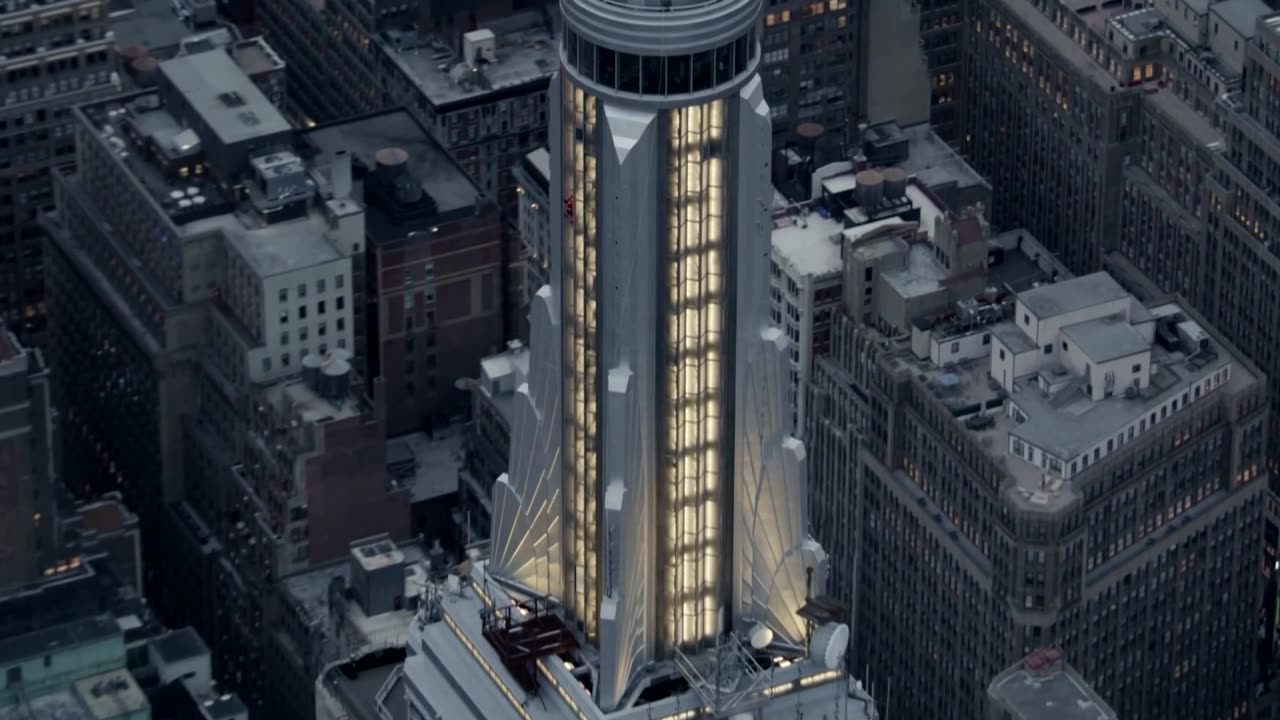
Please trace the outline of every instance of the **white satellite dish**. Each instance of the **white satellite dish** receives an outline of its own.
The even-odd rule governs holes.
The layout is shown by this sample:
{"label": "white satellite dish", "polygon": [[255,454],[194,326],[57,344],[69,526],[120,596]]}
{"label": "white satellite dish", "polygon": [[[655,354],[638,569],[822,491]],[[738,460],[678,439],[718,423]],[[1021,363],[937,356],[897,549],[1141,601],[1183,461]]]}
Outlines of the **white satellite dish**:
{"label": "white satellite dish", "polygon": [[847,625],[842,623],[826,623],[814,632],[810,646],[810,655],[815,661],[820,662],[826,669],[834,669],[839,666],[848,646],[849,638],[849,629]]}
{"label": "white satellite dish", "polygon": [[757,623],[752,629],[749,634],[749,641],[752,647],[757,650],[762,650],[770,645],[774,638],[774,633],[772,629],[762,623]]}

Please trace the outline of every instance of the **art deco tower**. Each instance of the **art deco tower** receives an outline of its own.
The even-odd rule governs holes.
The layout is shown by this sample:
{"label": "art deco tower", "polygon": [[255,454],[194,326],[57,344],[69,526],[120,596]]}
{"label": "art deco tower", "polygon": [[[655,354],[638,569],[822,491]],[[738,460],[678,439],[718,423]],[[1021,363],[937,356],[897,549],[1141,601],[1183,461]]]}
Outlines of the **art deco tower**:
{"label": "art deco tower", "polygon": [[787,434],[787,340],[767,322],[771,122],[757,71],[760,0],[561,0],[564,24],[561,73],[553,82],[552,205],[558,208],[552,230],[550,283],[537,293],[531,308],[532,358],[513,431],[511,468],[495,485],[491,573],[512,585],[560,599],[580,634],[600,651],[599,704],[611,709],[646,663],[711,648],[725,632],[755,628],[778,643],[804,648],[807,628],[797,612],[825,583],[825,557],[806,532],[804,448]]}

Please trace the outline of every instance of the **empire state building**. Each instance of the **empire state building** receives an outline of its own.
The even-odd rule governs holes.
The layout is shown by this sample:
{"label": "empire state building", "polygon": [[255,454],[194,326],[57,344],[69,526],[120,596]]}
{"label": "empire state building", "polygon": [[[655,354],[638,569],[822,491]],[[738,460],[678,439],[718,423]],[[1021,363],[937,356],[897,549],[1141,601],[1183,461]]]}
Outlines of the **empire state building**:
{"label": "empire state building", "polygon": [[[491,672],[520,717],[537,718],[522,692],[565,702],[569,717],[793,717],[868,718],[875,708],[842,666],[849,633],[847,612],[824,594],[827,556],[807,534],[805,447],[789,433],[788,340],[766,320],[772,190],[769,173],[770,117],[758,73],[760,0],[562,0],[561,70],[552,82],[550,282],[536,293],[531,308],[531,353],[527,381],[516,391],[509,471],[495,483],[490,554],[483,566],[483,640],[470,641],[459,596],[443,598],[441,611],[481,664],[502,665]],[[430,672],[456,673],[442,656]]]}

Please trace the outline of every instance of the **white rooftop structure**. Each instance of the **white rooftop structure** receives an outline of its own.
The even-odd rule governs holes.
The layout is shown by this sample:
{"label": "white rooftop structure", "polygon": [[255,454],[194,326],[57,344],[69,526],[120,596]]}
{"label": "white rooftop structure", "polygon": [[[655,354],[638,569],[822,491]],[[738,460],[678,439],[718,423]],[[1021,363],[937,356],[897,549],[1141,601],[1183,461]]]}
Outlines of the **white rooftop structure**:
{"label": "white rooftop structure", "polygon": [[406,559],[404,553],[388,540],[380,540],[378,541],[356,546],[351,549],[352,556],[357,560],[364,571],[371,571],[381,569],[386,567],[402,565]]}
{"label": "white rooftop structure", "polygon": [[481,375],[477,383],[476,390],[495,406],[505,419],[509,422],[513,419],[513,394],[527,379],[529,371],[530,352],[528,347],[514,340],[503,352],[484,358],[481,362]]}
{"label": "white rooftop structure", "polygon": [[227,145],[241,142],[247,139],[291,131],[292,126],[249,78],[229,54],[221,50],[212,50],[196,54],[179,56],[160,63],[160,72],[166,75],[192,108],[203,117],[211,130]]}
{"label": "white rooftop structure", "polygon": [[550,179],[550,157],[549,152],[546,147],[541,147],[529,152],[526,156],[531,165],[540,173],[544,179]]}
{"label": "white rooftop structure", "polygon": [[825,351],[825,347],[814,347],[815,334],[829,333],[830,316],[818,317],[819,308],[832,308],[839,303],[843,267],[844,219],[816,212],[808,204],[775,206],[771,247],[772,264],[770,298],[772,321],[784,330],[791,341],[791,389],[795,428],[803,427],[807,401],[806,394],[799,390],[807,385],[815,352]]}
{"label": "white rooftop structure", "polygon": [[920,374],[934,389],[935,394],[984,438],[983,444],[1014,482],[1012,491],[1032,505],[1051,510],[1075,496],[1070,481],[1117,450],[1224,389],[1250,382],[1252,372],[1196,320],[1191,310],[1172,300],[1146,307],[1121,288],[1109,274],[1100,272],[1012,294],[959,305],[957,316],[942,326],[917,325],[911,341],[917,357],[928,361]]}
{"label": "white rooftop structure", "polygon": [[841,254],[842,224],[840,220],[811,213],[776,223],[771,238],[773,260],[791,274],[802,276],[822,277],[839,273],[842,269]]}

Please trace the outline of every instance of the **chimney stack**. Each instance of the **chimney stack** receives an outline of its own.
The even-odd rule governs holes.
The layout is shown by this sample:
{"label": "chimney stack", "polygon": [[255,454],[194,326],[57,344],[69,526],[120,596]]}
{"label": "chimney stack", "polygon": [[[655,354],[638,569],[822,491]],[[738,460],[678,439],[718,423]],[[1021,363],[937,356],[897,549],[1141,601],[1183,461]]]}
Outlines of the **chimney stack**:
{"label": "chimney stack", "polygon": [[350,154],[345,150],[339,150],[334,153],[330,173],[330,181],[334,199],[344,199],[350,196],[352,185],[352,167]]}

